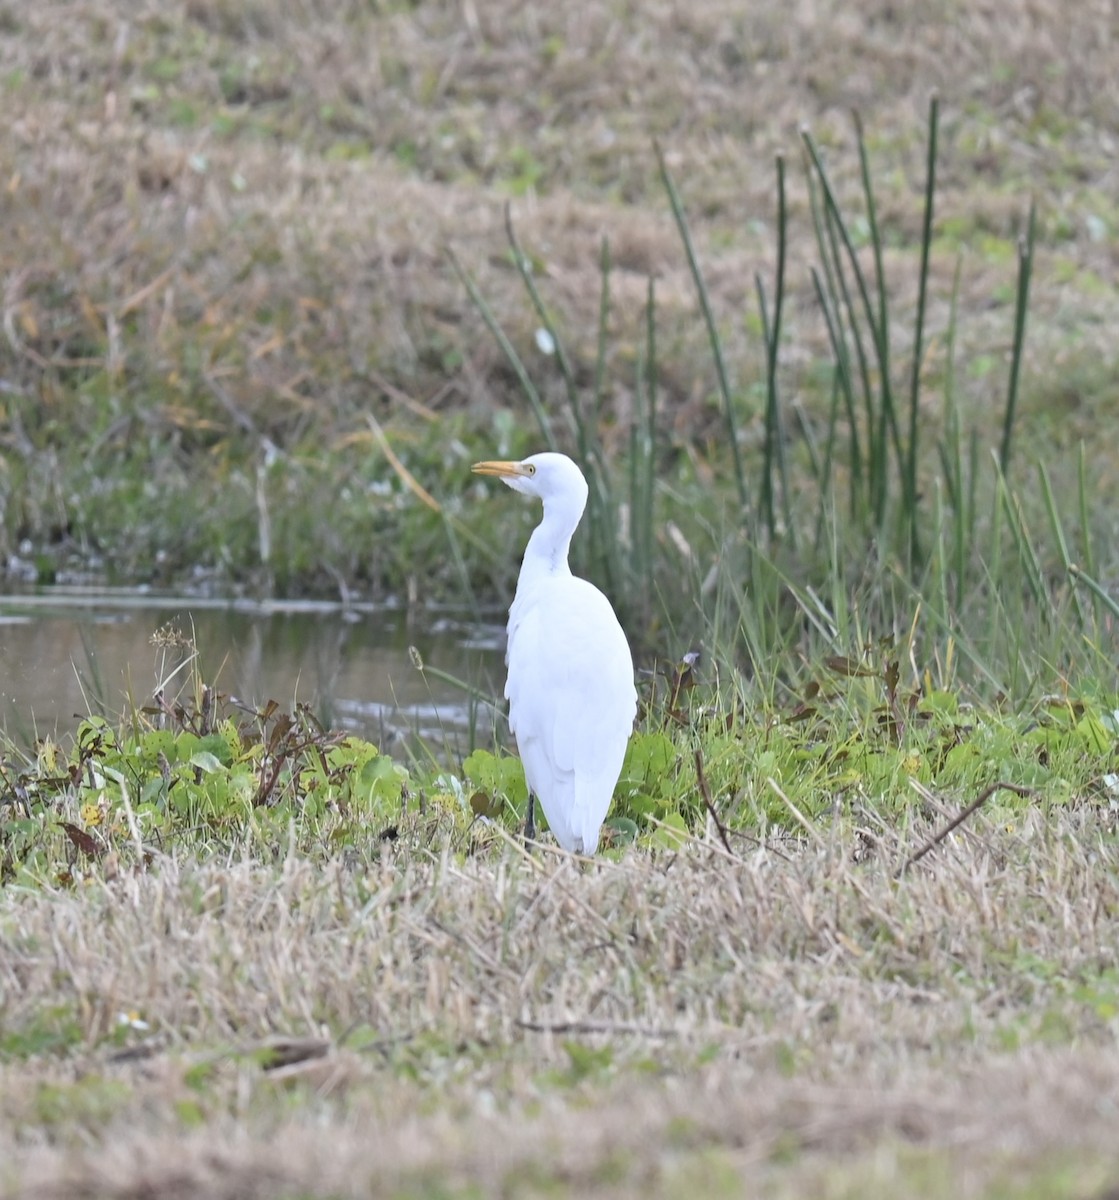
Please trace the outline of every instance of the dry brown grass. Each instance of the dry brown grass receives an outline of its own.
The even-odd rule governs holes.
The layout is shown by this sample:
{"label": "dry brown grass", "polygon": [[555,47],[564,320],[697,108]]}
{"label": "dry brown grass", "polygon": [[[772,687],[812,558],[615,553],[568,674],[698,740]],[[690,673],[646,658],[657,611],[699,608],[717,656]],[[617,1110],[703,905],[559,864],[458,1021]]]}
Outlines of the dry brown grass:
{"label": "dry brown grass", "polygon": [[[848,110],[857,106],[872,138],[881,210],[894,244],[917,240],[925,106],[932,87],[944,96],[940,221],[955,222],[966,256],[964,311],[972,347],[1002,355],[1010,333],[1005,303],[989,314],[994,289],[1011,284],[1013,264],[988,256],[982,239],[1013,240],[1034,190],[1040,193],[1044,234],[1030,343],[1038,364],[1112,342],[1105,290],[1115,279],[1114,237],[1093,237],[1093,219],[1114,230],[1115,11],[1110,2],[900,6],[882,1],[741,5],[724,0],[632,6],[457,3],[378,7],[301,3],[245,6],[207,0],[172,5],[86,0],[6,9],[0,68],[8,78],[0,143],[5,214],[0,233],[9,375],[33,381],[93,356],[165,393],[146,402],[155,420],[188,425],[202,409],[218,429],[256,421],[274,436],[349,422],[353,406],[368,404],[378,373],[438,403],[485,405],[512,392],[493,348],[479,332],[444,252],[453,243],[504,321],[529,344],[530,314],[506,258],[500,208],[512,194],[523,239],[547,275],[546,290],[582,359],[594,344],[600,238],[610,236],[617,268],[616,403],[623,412],[647,275],[661,278],[663,383],[684,430],[701,421],[711,374],[682,256],[656,176],[650,139],[660,137],[685,194],[736,373],[756,374],[759,342],[741,330],[757,269],[772,270],[773,153],[798,154],[797,125],[806,121],[827,147],[844,194],[852,196],[857,174]],[[802,262],[811,251],[803,181],[793,179],[794,297],[788,328],[792,369],[823,345]],[[955,255],[934,255],[937,303],[946,304]],[[903,312],[916,267],[894,261],[892,275]],[[975,388],[985,406],[1002,387],[1002,373]]]}
{"label": "dry brown grass", "polygon": [[[992,1181],[1047,1197],[1054,1162],[1062,1166],[1077,1195],[1107,1198],[1106,1183],[1117,1171],[1114,1148],[1116,1054],[1039,1049],[946,1082],[942,1073],[922,1073],[888,1089],[812,1085],[745,1068],[706,1068],[684,1079],[617,1086],[570,1106],[548,1098],[489,1114],[428,1115],[404,1089],[379,1083],[361,1064],[338,1067],[326,1087],[364,1082],[360,1100],[328,1125],[315,1106],[251,1132],[226,1121],[194,1134],[175,1135],[156,1129],[147,1113],[93,1151],[23,1150],[15,1160],[31,1182],[25,1189],[0,1192],[42,1199],[204,1195],[218,1200],[260,1196],[581,1195],[599,1197],[717,1195],[803,1196],[982,1195]],[[913,1177],[930,1179],[934,1190],[919,1192]]]}
{"label": "dry brown grass", "polygon": [[[1119,916],[1119,859],[1113,831],[1085,809],[1048,823],[1034,812],[1012,829],[982,822],[954,837],[899,882],[900,841],[864,839],[861,863],[838,840],[762,850],[732,861],[713,844],[654,861],[644,854],[579,870],[563,859],[386,862],[373,877],[293,859],[278,865],[162,862],[152,873],[60,894],[5,892],[0,921],[0,1005],[6,1035],[42,1024],[45,1004],[67,1011],[80,1029],[70,1053],[0,1066],[0,1195],[70,1196],[423,1195],[423,1180],[475,1185],[484,1194],[532,1195],[547,1179],[585,1196],[683,1195],[708,1173],[728,1196],[748,1182],[777,1197],[850,1178],[851,1195],[907,1192],[917,1169],[929,1195],[982,1195],[991,1181],[1075,1163],[1077,1188],[1119,1170],[1114,1128],[1119,1082],[1115,919]],[[130,1035],[141,1052],[123,1056],[112,1032],[119,1012],[139,1012],[153,1029]]]}

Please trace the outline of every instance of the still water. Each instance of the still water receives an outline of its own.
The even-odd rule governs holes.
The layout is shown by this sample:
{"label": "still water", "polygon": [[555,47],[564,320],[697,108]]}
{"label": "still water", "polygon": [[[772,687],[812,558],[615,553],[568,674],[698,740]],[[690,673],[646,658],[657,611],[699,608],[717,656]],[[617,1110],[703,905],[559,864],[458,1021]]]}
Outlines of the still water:
{"label": "still water", "polygon": [[38,736],[66,737],[77,727],[75,718],[97,711],[111,718],[148,703],[161,681],[172,698],[188,683],[187,669],[166,681],[184,653],[165,644],[172,629],[197,647],[202,678],[234,703],[256,708],[273,699],[288,712],[295,703],[306,703],[325,726],[361,733],[389,752],[421,739],[442,759],[466,754],[473,744],[490,745],[504,721],[492,708],[503,686],[504,625],[428,615],[421,624],[410,624],[402,611],[314,602],[232,602],[122,590],[54,589],[0,596],[0,725],[17,744],[28,745]]}

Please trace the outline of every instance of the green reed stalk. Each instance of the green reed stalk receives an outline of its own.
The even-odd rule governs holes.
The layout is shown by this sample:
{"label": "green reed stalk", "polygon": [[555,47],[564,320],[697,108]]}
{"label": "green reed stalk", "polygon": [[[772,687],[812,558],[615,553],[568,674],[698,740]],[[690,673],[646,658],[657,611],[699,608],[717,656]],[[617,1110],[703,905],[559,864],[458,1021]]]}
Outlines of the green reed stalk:
{"label": "green reed stalk", "polygon": [[911,559],[916,563],[920,558],[919,532],[916,512],[918,489],[917,474],[919,425],[918,421],[924,330],[935,192],[939,101],[935,92],[930,101],[924,213],[922,228],[917,307],[915,322],[910,394],[909,438],[905,488],[907,499]]}
{"label": "green reed stalk", "polygon": [[765,346],[767,395],[761,505],[771,539],[776,533],[774,473],[778,474],[785,531],[795,549],[796,533],[790,506],[784,434],[782,426],[777,377],[778,359],[785,284],[785,270],[787,243],[787,213],[784,158],[779,154],[776,160],[778,196],[777,221],[777,257],[772,318],[768,309],[764,283],[759,272],[755,278]]}
{"label": "green reed stalk", "polygon": [[696,289],[709,339],[731,450],[739,502],[744,511],[749,509],[749,497],[737,432],[737,422],[721,342],[703,275],[697,258],[683,205],[668,168],[663,151],[658,143],[655,148],[661,176]]}
{"label": "green reed stalk", "polygon": [[458,277],[463,284],[472,302],[512,368],[531,408],[547,448],[553,451],[559,449],[540,395],[532,381],[522,360],[471,277],[462,267],[453,251],[449,251],[449,258]]}
{"label": "green reed stalk", "polygon": [[1010,458],[1013,427],[1019,391],[1020,371],[1025,335],[1036,228],[1036,204],[1031,201],[1025,237],[1018,240],[1018,275],[1016,297],[1012,354],[999,463],[1001,471],[1006,474]]}

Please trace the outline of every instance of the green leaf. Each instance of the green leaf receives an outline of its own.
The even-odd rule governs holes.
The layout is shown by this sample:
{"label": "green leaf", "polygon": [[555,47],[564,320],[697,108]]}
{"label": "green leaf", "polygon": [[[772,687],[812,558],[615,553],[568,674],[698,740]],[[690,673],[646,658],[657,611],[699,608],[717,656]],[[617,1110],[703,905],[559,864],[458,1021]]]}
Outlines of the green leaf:
{"label": "green leaf", "polygon": [[629,817],[613,817],[604,822],[604,829],[611,831],[610,844],[616,847],[629,845],[636,841],[639,832],[637,823]]}
{"label": "green leaf", "polygon": [[518,809],[527,802],[528,790],[521,761],[517,758],[509,756],[498,756],[483,750],[477,750],[464,761],[463,771],[466,778],[478,788],[496,797],[503,797]]}
{"label": "green leaf", "polygon": [[688,842],[690,835],[687,825],[683,817],[677,812],[671,812],[659,821],[652,831],[649,840],[652,845],[660,848],[676,850],[681,848]]}
{"label": "green leaf", "polygon": [[160,776],[155,776],[147,781],[142,788],[140,796],[140,805],[157,805],[161,807],[165,804],[169,784]]}
{"label": "green leaf", "polygon": [[161,754],[172,763],[178,758],[176,736],[171,730],[153,730],[145,733],[139,738],[139,749],[144,758],[154,763]]}
{"label": "green leaf", "polygon": [[199,750],[190,756],[189,765],[207,773],[221,772],[225,769],[223,764],[212,752]]}
{"label": "green leaf", "polygon": [[213,733],[202,738],[200,742],[200,749],[214,756],[222,766],[229,767],[236,756],[236,751],[239,747],[235,732],[231,729],[222,733]]}
{"label": "green leaf", "polygon": [[349,767],[360,769],[373,760],[381,757],[378,748],[368,741],[355,737],[348,737],[340,744],[331,748],[326,755],[328,765],[333,770]]}
{"label": "green leaf", "polygon": [[645,792],[654,797],[666,794],[672,787],[676,754],[676,749],[670,738],[665,733],[637,733],[630,740],[619,779],[618,790],[623,795],[626,791]]}

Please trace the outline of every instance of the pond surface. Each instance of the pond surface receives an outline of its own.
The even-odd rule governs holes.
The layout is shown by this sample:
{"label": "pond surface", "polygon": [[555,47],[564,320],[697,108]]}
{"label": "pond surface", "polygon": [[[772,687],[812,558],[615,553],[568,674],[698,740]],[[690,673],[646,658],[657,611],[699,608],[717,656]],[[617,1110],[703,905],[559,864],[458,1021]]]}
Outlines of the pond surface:
{"label": "pond surface", "polygon": [[[189,671],[200,666],[203,680],[228,698],[226,711],[235,703],[256,709],[273,699],[286,711],[304,702],[326,726],[361,733],[388,751],[423,740],[440,761],[467,754],[474,744],[490,745],[504,721],[492,708],[504,685],[504,626],[426,614],[422,625],[410,625],[405,612],[365,606],[293,601],[231,601],[156,594],[139,590],[50,589],[0,595],[0,725],[17,744],[28,746],[38,736],[66,737],[75,730],[78,718],[97,711],[112,719],[149,703],[162,682],[167,698],[193,696]],[[174,643],[173,630],[198,648],[197,662],[172,674],[190,653]]]}

